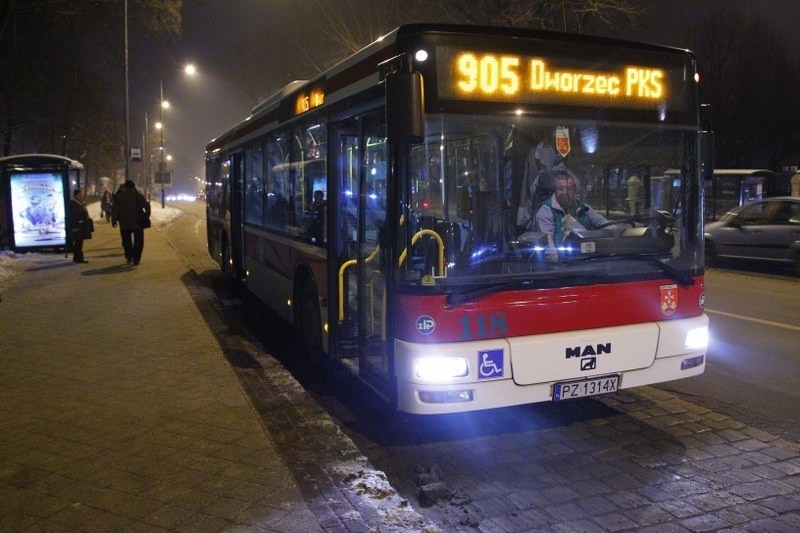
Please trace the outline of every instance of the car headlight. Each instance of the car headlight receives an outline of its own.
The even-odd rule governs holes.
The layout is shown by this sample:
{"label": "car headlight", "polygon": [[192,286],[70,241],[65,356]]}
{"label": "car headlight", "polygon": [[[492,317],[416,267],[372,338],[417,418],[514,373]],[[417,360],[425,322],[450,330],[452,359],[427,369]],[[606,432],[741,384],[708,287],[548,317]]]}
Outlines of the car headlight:
{"label": "car headlight", "polygon": [[417,378],[434,381],[440,381],[468,375],[469,369],[468,363],[465,358],[449,357],[425,357],[416,360],[416,367],[415,371]]}

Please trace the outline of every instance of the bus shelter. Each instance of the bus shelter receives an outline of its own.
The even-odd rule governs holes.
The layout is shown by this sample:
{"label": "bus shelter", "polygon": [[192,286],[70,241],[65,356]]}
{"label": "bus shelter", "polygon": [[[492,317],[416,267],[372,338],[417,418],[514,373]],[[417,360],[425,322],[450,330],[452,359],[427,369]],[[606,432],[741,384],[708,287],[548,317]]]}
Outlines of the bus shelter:
{"label": "bus shelter", "polygon": [[715,221],[727,212],[746,203],[776,195],[776,182],[777,178],[774,172],[764,169],[715,169],[711,180],[706,180],[704,190],[705,203],[704,208],[706,221]]}
{"label": "bus shelter", "polygon": [[66,222],[67,208],[71,191],[79,182],[83,165],[79,162],[60,155],[44,154],[25,154],[0,158],[0,242],[3,248],[10,248],[16,251],[56,248],[68,249],[71,241]]}

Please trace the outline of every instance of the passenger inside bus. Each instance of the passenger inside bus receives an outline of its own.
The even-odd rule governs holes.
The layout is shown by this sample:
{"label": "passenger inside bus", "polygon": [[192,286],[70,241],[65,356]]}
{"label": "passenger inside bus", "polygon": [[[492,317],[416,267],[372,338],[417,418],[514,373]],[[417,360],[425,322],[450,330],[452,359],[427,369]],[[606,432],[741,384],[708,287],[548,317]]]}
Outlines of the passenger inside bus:
{"label": "passenger inside bus", "polygon": [[313,201],[309,206],[308,213],[312,218],[307,230],[307,235],[311,243],[322,245],[324,241],[325,214],[327,202],[324,198],[324,192],[321,190],[315,190],[313,194]]}
{"label": "passenger inside bus", "polygon": [[564,159],[549,141],[542,140],[531,150],[525,163],[517,213],[517,226],[521,228],[527,228],[532,225],[536,211],[543,201],[552,194],[552,184],[540,184],[539,178],[545,173],[552,170],[562,170],[566,168]]}
{"label": "passenger inside bus", "polygon": [[273,187],[273,191],[268,195],[267,225],[279,229],[285,229],[288,222],[289,202],[283,193],[283,187],[276,181]]}

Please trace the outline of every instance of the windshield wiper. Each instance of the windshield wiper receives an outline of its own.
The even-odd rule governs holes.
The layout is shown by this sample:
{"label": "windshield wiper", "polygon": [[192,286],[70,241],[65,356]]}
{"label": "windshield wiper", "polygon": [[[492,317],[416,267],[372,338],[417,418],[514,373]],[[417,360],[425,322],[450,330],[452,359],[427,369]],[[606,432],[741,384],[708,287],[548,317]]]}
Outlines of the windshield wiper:
{"label": "windshield wiper", "polygon": [[503,291],[513,289],[523,289],[536,288],[538,282],[547,281],[555,279],[572,278],[579,277],[586,273],[545,271],[547,272],[535,273],[533,280],[529,275],[522,279],[515,280],[498,283],[467,290],[459,293],[452,293],[447,295],[446,302],[447,305],[459,305],[476,300],[483,297]]}
{"label": "windshield wiper", "polygon": [[676,281],[684,288],[692,286],[695,284],[695,279],[685,271],[680,270],[669,264],[660,260],[655,256],[650,258],[650,260]]}
{"label": "windshield wiper", "polygon": [[623,259],[644,260],[652,263],[674,280],[684,287],[694,286],[695,280],[687,272],[680,270],[669,264],[659,259],[663,254],[655,252],[651,253],[610,254],[602,255],[596,255],[578,258],[567,261],[565,263],[580,262],[584,262],[599,259]]}
{"label": "windshield wiper", "polygon": [[[446,305],[461,305],[502,291],[514,289],[527,289],[536,288],[545,282],[557,279],[561,280],[569,278],[575,278],[585,276],[587,271],[545,271],[532,274],[533,278],[529,275],[522,279],[507,281],[467,290],[462,292],[449,294],[446,299]],[[659,259],[664,254],[656,253],[637,253],[633,254],[613,254],[578,258],[566,261],[562,264],[582,263],[595,259],[623,259],[644,260],[652,263],[683,287],[688,287],[695,284],[695,280],[687,273]]]}

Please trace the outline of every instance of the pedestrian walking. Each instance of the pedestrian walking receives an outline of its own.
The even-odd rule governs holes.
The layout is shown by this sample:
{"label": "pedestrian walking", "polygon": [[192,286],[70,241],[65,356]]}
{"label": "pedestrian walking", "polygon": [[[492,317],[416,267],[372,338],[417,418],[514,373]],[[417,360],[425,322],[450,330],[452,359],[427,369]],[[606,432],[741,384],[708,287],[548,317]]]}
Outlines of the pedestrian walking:
{"label": "pedestrian walking", "polygon": [[151,206],[141,192],[137,190],[133,181],[128,180],[115,196],[112,208],[112,226],[115,227],[119,224],[125,257],[128,264],[139,265],[144,246],[144,229],[150,226],[150,220]]}
{"label": "pedestrian walking", "polygon": [[107,189],[105,189],[101,198],[101,216],[105,219],[107,223],[110,222],[112,214],[113,198],[111,192]]}
{"label": "pedestrian walking", "polygon": [[[121,183],[113,194],[112,203],[112,220],[113,218],[113,204],[116,199],[119,195],[121,193],[126,189],[124,183]],[[120,242],[124,250],[124,242],[125,242],[122,229],[119,229],[120,235]],[[114,227],[113,223],[111,227]]]}
{"label": "pedestrian walking", "polygon": [[73,262],[78,263],[88,263],[83,254],[83,241],[92,238],[92,233],[94,229],[92,220],[84,203],[84,197],[82,189],[75,189],[69,205],[69,227],[72,240],[73,254]]}

